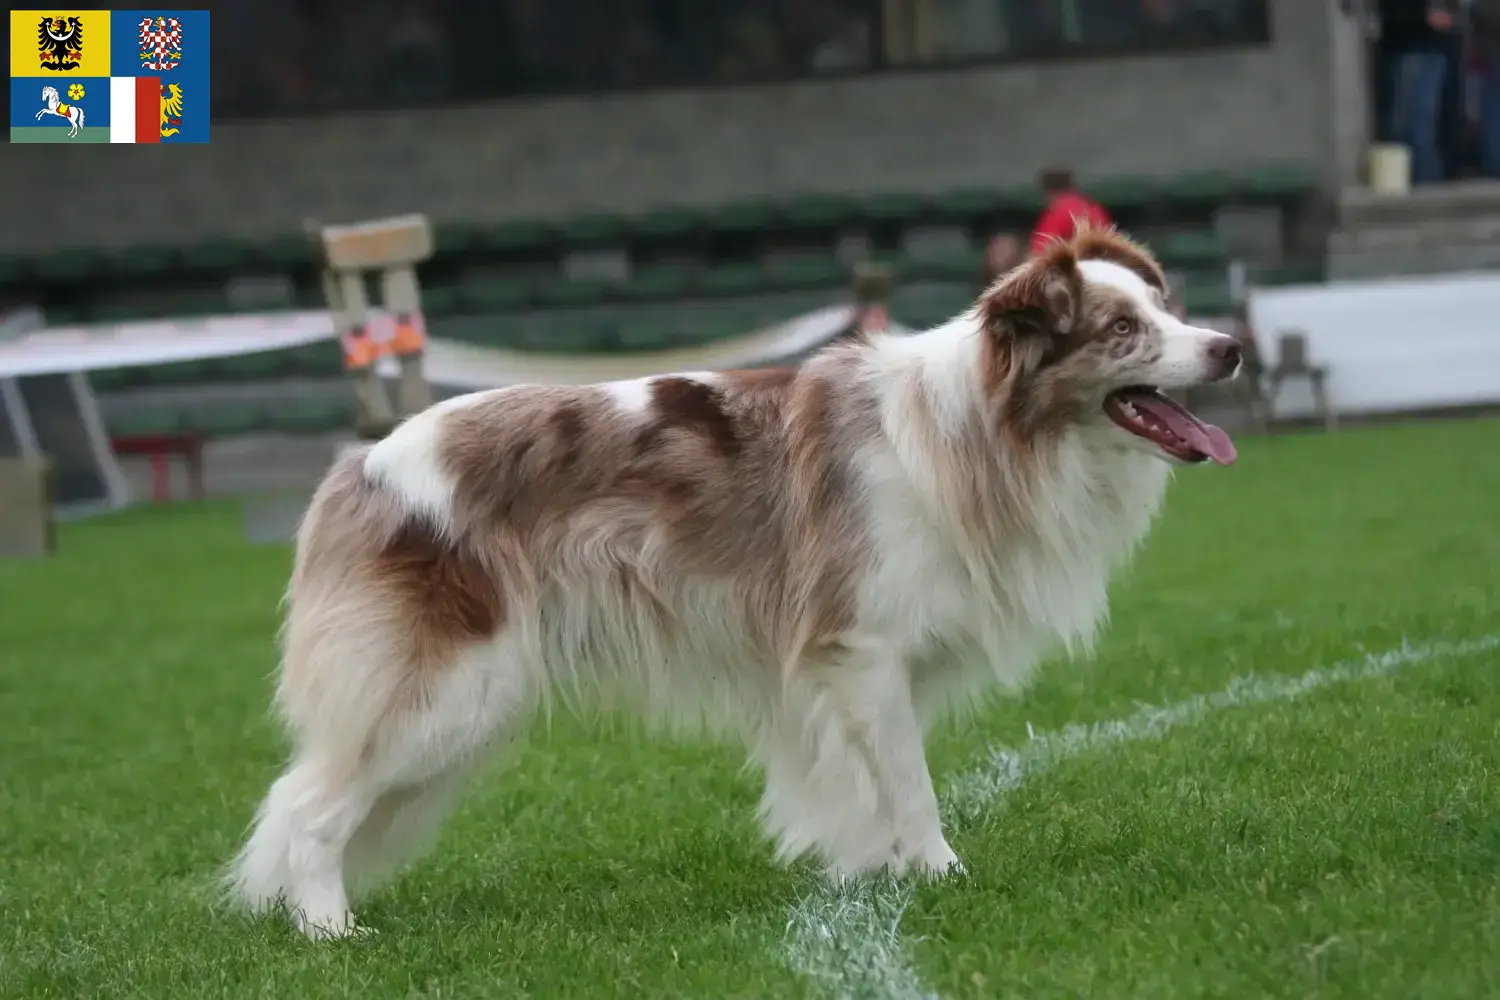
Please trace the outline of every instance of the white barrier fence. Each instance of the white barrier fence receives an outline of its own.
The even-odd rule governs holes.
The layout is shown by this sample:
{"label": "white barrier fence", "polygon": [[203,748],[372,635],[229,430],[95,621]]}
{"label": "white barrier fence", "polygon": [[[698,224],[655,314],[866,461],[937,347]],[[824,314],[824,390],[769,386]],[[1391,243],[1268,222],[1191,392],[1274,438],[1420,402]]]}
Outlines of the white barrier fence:
{"label": "white barrier fence", "polygon": [[[1327,366],[1329,403],[1341,414],[1365,415],[1500,403],[1500,275],[1477,273],[1419,278],[1348,282],[1257,290],[1250,299],[1249,322],[1273,364],[1280,334],[1291,332],[1305,333],[1311,361]],[[1304,383],[1288,384],[1276,401],[1272,416],[1284,418],[1312,415],[1312,396]]]}

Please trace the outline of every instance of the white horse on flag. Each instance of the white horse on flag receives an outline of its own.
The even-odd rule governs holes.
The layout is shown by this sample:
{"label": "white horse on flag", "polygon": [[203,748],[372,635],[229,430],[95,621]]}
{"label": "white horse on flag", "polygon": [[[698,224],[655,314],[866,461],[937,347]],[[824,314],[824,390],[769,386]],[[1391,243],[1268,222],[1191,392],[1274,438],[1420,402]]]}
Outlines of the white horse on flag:
{"label": "white horse on flag", "polygon": [[35,119],[39,121],[45,115],[55,115],[68,121],[72,126],[68,137],[76,137],[84,124],[84,112],[79,106],[63,104],[58,90],[52,86],[45,86],[41,92],[42,100],[48,106],[36,113]]}

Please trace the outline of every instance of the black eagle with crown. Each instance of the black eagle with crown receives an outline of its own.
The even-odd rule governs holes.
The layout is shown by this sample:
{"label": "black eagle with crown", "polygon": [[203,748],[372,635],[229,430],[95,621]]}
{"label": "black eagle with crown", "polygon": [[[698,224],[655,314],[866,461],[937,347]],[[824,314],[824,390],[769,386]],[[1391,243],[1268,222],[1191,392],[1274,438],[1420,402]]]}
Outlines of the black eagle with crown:
{"label": "black eagle with crown", "polygon": [[40,64],[43,69],[56,71],[76,69],[81,65],[82,47],[82,24],[79,17],[45,17],[39,22],[38,39]]}

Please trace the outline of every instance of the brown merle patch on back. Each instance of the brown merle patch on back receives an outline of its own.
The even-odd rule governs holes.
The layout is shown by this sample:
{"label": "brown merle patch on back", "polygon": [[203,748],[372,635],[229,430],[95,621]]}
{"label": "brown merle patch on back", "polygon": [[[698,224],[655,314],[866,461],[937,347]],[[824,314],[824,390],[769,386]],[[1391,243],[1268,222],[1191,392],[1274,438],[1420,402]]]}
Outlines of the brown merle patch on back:
{"label": "brown merle patch on back", "polygon": [[[582,455],[587,427],[583,412],[577,405],[565,405],[558,408],[549,419],[550,428],[555,436],[555,465],[558,470],[566,472],[575,467]],[[523,440],[517,443],[523,454],[530,446],[530,442]]]}
{"label": "brown merle patch on back", "polygon": [[732,418],[724,407],[718,391],[711,385],[693,379],[681,377],[662,377],[651,381],[652,420],[637,436],[636,447],[639,454],[655,449],[666,430],[679,429],[700,435],[712,445],[717,454],[726,459],[734,459],[743,451],[743,444]]}

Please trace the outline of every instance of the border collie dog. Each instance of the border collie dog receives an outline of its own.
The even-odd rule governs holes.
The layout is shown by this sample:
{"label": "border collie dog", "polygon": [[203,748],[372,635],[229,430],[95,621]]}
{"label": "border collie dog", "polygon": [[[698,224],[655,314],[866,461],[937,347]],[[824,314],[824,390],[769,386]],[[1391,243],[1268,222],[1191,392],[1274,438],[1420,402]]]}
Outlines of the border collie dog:
{"label": "border collie dog", "polygon": [[680,374],[580,387],[516,386],[449,399],[409,419],[382,441],[343,456],[325,476],[302,523],[289,587],[276,701],[295,745],[228,877],[234,894],[254,911],[283,904],[309,937],[355,933],[349,896],[410,858],[432,837],[489,746],[508,742],[546,705],[633,707],[667,726],[708,726],[740,735],[766,776],[760,815],[783,860],[814,854],[838,878],[882,871],[926,877],[962,870],[945,837],[923,748],[926,729],[988,688],[1020,686],[1048,650],[1086,648],[1107,613],[1107,579],[1148,532],[1175,465],[1235,461],[1230,438],[1162,394],[1233,377],[1241,362],[1235,338],[1183,324],[1166,310],[1164,274],[1149,252],[1112,230],[1087,230],[1038,254],[987,289],[972,308],[943,326],[908,337],[875,336],[830,346],[795,368]]}

